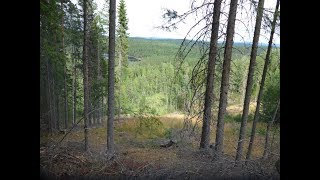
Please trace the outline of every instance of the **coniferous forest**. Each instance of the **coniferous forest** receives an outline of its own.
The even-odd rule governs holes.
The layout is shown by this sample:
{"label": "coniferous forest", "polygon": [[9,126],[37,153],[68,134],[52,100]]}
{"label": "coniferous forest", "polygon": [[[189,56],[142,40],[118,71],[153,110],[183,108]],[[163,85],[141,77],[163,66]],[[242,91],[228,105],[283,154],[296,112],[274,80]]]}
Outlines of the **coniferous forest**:
{"label": "coniferous forest", "polygon": [[[98,6],[101,1],[89,0],[40,0],[40,177],[44,179],[54,178],[59,179],[128,179],[132,178],[161,179],[205,179],[228,178],[280,179],[280,45],[275,43],[275,38],[280,38],[280,0],[274,0],[274,7],[266,9],[264,0],[191,0],[188,12],[180,12],[173,9],[163,9],[162,22],[157,22],[159,31],[168,32],[175,31],[189,16],[194,18],[184,38],[135,37],[130,35],[130,16],[127,12],[127,0],[106,0]],[[241,37],[240,24],[249,29],[250,40],[235,41],[236,35]],[[251,24],[240,19],[244,13],[249,17]],[[262,38],[267,39],[266,43],[261,43]]]}

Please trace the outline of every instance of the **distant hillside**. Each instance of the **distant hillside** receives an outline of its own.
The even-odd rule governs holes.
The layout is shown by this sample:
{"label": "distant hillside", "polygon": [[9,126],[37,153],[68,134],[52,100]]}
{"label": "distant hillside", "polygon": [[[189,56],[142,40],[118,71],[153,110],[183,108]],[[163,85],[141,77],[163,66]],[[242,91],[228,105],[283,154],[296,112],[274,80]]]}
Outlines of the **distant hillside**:
{"label": "distant hillside", "polygon": [[[176,55],[183,40],[184,39],[176,39],[154,38],[130,37],[129,40],[129,54],[130,56],[143,59],[142,62],[166,62],[173,61],[175,56]],[[239,58],[243,56],[250,56],[251,48],[251,43],[234,42],[233,58]],[[200,56],[199,48],[194,48],[192,49],[187,58],[187,60],[198,60]],[[258,54],[265,52],[268,44],[259,44],[262,45],[258,50]],[[220,47],[223,44],[219,43]],[[209,46],[209,42],[208,43]]]}

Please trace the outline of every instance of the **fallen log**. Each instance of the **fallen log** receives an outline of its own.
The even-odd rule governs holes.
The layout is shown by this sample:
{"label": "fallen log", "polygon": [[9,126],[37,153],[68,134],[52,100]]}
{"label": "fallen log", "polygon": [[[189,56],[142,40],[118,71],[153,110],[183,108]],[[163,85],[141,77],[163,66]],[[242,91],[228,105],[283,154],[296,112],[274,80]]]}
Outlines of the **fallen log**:
{"label": "fallen log", "polygon": [[176,140],[171,140],[166,144],[160,145],[160,147],[166,148],[170,147],[178,142],[174,141]]}

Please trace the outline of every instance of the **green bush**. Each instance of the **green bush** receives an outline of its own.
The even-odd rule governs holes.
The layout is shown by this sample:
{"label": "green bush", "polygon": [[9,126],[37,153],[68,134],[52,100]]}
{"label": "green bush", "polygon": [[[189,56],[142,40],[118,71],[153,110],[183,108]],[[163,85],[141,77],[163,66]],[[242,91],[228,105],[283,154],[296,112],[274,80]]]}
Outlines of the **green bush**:
{"label": "green bush", "polygon": [[[239,122],[239,123],[241,122],[242,114],[236,114],[234,115],[230,114],[226,114],[225,117],[225,122]],[[247,122],[249,122],[253,121],[254,114],[249,114],[248,117]]]}
{"label": "green bush", "polygon": [[172,128],[169,128],[165,130],[164,137],[168,138],[166,139],[171,139],[172,137]]}
{"label": "green bush", "polygon": [[230,114],[226,114],[225,117],[225,122],[241,122],[241,114],[232,115]]}
{"label": "green bush", "polygon": [[150,138],[163,137],[165,133],[165,129],[163,123],[157,118],[152,116],[150,117],[139,117],[138,122],[138,124],[135,129],[136,129],[136,135],[139,135],[145,138]]}

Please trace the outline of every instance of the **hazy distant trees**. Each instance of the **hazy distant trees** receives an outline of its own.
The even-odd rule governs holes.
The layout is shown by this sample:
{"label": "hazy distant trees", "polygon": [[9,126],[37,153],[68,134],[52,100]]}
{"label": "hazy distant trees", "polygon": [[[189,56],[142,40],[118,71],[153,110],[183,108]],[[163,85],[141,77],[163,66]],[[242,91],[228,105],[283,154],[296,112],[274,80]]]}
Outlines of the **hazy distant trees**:
{"label": "hazy distant trees", "polygon": [[[40,1],[40,98],[40,115],[42,122],[47,128],[49,132],[60,130],[60,115],[67,121],[67,112],[61,113],[61,102],[68,102],[65,98],[66,92],[67,94],[66,81],[68,77],[64,70],[66,66],[66,60],[64,52],[64,36],[65,32],[64,25],[64,13],[61,2],[57,0],[50,1]],[[65,6],[71,9],[73,4],[66,2]],[[59,99],[64,98],[64,101]]]}

